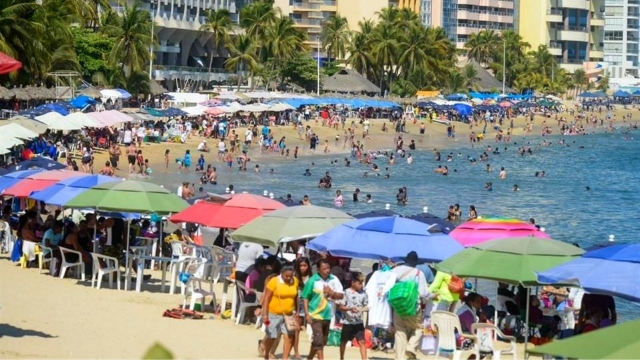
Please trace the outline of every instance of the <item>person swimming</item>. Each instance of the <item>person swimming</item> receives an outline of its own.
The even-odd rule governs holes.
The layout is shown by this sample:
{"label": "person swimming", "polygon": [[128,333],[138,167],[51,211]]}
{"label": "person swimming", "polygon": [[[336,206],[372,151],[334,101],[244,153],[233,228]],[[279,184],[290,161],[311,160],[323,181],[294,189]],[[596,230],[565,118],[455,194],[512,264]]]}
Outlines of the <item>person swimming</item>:
{"label": "person swimming", "polygon": [[303,175],[304,176],[312,176],[311,171],[310,173],[310,169],[306,169]]}

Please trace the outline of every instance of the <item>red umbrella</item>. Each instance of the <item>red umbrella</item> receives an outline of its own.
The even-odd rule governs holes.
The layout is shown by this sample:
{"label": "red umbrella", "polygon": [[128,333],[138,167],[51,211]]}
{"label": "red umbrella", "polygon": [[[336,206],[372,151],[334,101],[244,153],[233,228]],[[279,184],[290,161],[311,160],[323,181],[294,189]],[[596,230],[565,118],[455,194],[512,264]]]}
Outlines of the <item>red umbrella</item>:
{"label": "red umbrella", "polygon": [[21,68],[22,67],[22,63],[5,54],[0,52],[0,75],[10,73],[15,71]]}
{"label": "red umbrella", "polygon": [[174,223],[190,222],[209,227],[236,229],[254,219],[274,210],[286,207],[281,202],[264,197],[251,194],[239,194],[233,196],[227,201],[223,203],[216,203],[209,201],[201,201],[178,213],[171,217],[170,221]]}
{"label": "red umbrella", "polygon": [[74,177],[78,177],[87,176],[87,174],[74,171],[59,171],[56,170],[52,171],[47,171],[39,172],[29,176],[3,191],[1,195],[19,197],[29,197],[33,192],[42,190],[59,182],[59,181]]}

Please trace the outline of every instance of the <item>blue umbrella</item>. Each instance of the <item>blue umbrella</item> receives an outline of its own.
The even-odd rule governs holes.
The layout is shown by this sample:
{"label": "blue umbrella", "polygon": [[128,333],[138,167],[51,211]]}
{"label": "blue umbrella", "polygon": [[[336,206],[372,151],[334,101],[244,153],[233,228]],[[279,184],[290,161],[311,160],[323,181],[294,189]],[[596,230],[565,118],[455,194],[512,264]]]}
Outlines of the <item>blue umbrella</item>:
{"label": "blue umbrella", "polygon": [[67,108],[59,104],[55,104],[54,103],[50,104],[45,104],[41,105],[36,108],[37,109],[47,110],[47,112],[56,112],[64,116],[69,115],[69,112]]}
{"label": "blue umbrella", "polygon": [[442,232],[446,234],[453,230],[456,226],[452,223],[446,220],[436,216],[430,213],[426,213],[422,212],[424,213],[420,213],[406,217],[408,218],[426,224],[430,226],[436,226],[430,230],[438,229]]}
{"label": "blue umbrella", "polygon": [[38,109],[34,108],[34,109],[23,110],[19,112],[19,115],[27,117],[33,119],[37,116],[41,116],[52,111],[48,109]]}
{"label": "blue umbrella", "polygon": [[5,175],[9,173],[7,169],[3,168],[0,168],[0,176]]}
{"label": "blue umbrella", "polygon": [[67,168],[65,165],[51,159],[39,156],[22,162],[18,164],[7,168],[8,172],[10,173],[21,170],[33,169],[54,170],[59,170]]}
{"label": "blue umbrella", "polygon": [[637,281],[637,275],[640,271],[640,244],[618,244],[597,249],[586,253],[582,257],[543,272],[537,272],[538,282],[542,283],[580,286],[588,292],[610,295],[636,302],[640,301],[640,285]]}
{"label": "blue umbrella", "polygon": [[95,104],[98,102],[97,101],[85,95],[81,95],[77,97],[69,101],[69,102],[74,108],[79,109],[83,109],[89,105]]}
{"label": "blue umbrella", "polygon": [[398,216],[400,215],[394,212],[395,211],[387,210],[375,210],[369,212],[358,214],[355,215],[351,214],[350,215],[357,219],[362,219],[376,217]]}
{"label": "blue umbrella", "polygon": [[132,95],[125,90],[123,89],[113,89],[116,91],[120,93],[122,99],[126,99],[131,98]]}
{"label": "blue umbrella", "polygon": [[330,253],[335,256],[364,259],[402,261],[410,251],[416,251],[420,260],[430,262],[438,262],[448,258],[463,249],[462,245],[452,238],[441,233],[435,234],[429,232],[425,224],[412,220],[396,216],[391,217],[378,217],[359,219],[345,223],[317,237],[309,243],[308,247],[313,250]]}
{"label": "blue umbrella", "polygon": [[466,104],[459,103],[453,105],[453,109],[457,111],[459,115],[463,116],[467,116],[471,115],[472,111],[472,107],[471,106]]}
{"label": "blue umbrella", "polygon": [[43,190],[33,193],[30,198],[44,202],[48,204],[59,206],[63,206],[70,200],[81,193],[94,186],[107,182],[121,181],[119,178],[100,175],[87,175],[87,176],[68,178],[70,179],[63,180]]}
{"label": "blue umbrella", "polygon": [[169,108],[163,111],[168,117],[174,117],[188,115],[188,113],[176,108]]}
{"label": "blue umbrella", "polygon": [[8,188],[12,186],[23,179],[33,174],[43,171],[44,170],[23,170],[11,172],[0,177],[0,191]]}

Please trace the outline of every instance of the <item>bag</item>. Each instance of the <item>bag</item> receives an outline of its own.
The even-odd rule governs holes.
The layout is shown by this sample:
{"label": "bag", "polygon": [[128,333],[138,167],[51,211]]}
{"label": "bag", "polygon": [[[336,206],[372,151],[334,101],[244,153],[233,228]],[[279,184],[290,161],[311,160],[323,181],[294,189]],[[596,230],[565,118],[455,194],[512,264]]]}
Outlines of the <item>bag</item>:
{"label": "bag", "polygon": [[448,288],[451,293],[458,294],[463,294],[465,290],[465,285],[461,278],[457,276],[453,275],[450,280],[448,284]]}
{"label": "bag", "polygon": [[18,262],[22,256],[22,248],[23,240],[19,237],[15,242],[12,250],[11,257],[11,261],[14,262]]}
{"label": "bag", "polygon": [[194,233],[198,230],[198,226],[197,224],[188,222],[187,224],[186,222],[186,226],[185,228],[188,233]]}
{"label": "bag", "polygon": [[[399,281],[389,291],[387,298],[387,302],[396,314],[401,317],[411,317],[417,315],[418,289],[418,285],[416,281]],[[397,280],[404,278],[408,273],[416,269],[411,269]]]}
{"label": "bag", "polygon": [[339,347],[341,343],[341,329],[330,329],[327,342],[327,346],[330,346]]}
{"label": "bag", "polygon": [[287,331],[292,332],[296,331],[298,328],[298,324],[295,315],[283,315],[284,319],[284,323],[287,330]]}

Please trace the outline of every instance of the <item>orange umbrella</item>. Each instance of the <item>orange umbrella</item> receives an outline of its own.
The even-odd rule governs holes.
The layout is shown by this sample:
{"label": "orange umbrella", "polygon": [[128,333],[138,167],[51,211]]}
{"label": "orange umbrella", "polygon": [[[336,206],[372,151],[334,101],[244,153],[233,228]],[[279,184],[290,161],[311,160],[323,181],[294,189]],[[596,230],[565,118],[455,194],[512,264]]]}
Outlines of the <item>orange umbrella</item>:
{"label": "orange umbrella", "polygon": [[217,203],[209,201],[201,201],[174,215],[170,219],[171,222],[176,223],[189,222],[198,224],[209,227],[236,229],[252,220],[261,216],[271,211],[286,207],[285,205],[277,201],[261,196],[250,194],[239,194],[237,195],[232,195],[230,199],[223,203]]}
{"label": "orange umbrella", "polygon": [[74,171],[54,170],[52,171],[44,171],[33,174],[18,182],[12,186],[6,189],[2,193],[1,195],[19,197],[29,197],[33,192],[42,190],[59,182],[59,181],[74,177],[88,176],[84,173]]}

